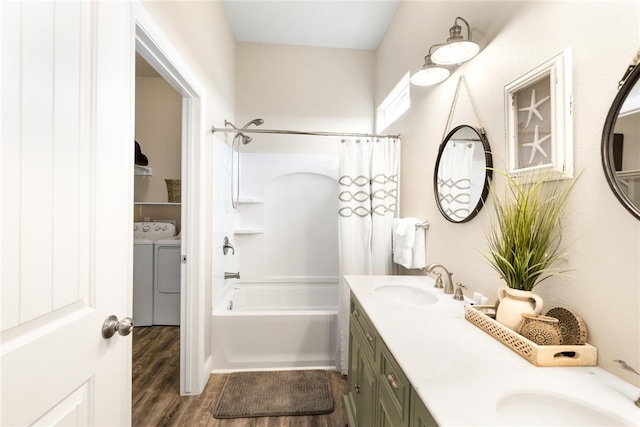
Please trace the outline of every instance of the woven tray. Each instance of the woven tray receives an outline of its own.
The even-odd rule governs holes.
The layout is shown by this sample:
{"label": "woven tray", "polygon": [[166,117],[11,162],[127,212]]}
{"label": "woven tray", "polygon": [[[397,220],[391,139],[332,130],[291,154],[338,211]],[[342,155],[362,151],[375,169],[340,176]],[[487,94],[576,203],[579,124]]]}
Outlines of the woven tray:
{"label": "woven tray", "polygon": [[465,318],[472,323],[536,366],[593,366],[597,364],[597,348],[589,344],[577,345],[540,346],[494,320],[481,311],[493,309],[493,306],[473,305],[465,305]]}

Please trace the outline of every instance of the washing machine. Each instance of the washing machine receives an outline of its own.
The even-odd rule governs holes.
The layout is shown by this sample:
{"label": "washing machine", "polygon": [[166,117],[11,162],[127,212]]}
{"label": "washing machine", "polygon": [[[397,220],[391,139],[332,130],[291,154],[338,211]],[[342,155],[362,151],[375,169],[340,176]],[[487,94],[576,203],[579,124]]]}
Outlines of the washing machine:
{"label": "washing machine", "polygon": [[[133,278],[133,318],[135,326],[168,325],[179,325],[180,289],[180,238],[176,234],[175,221],[156,221],[152,222],[134,222],[134,255]],[[166,247],[177,248],[177,251],[165,251]],[[172,298],[166,298],[164,294],[170,294]],[[171,314],[162,313],[163,308]],[[167,288],[171,292],[165,292]]]}
{"label": "washing machine", "polygon": [[135,326],[151,326],[153,323],[153,269],[154,247],[152,239],[137,237],[135,236],[136,230],[134,225],[134,253],[133,276],[133,318]]}

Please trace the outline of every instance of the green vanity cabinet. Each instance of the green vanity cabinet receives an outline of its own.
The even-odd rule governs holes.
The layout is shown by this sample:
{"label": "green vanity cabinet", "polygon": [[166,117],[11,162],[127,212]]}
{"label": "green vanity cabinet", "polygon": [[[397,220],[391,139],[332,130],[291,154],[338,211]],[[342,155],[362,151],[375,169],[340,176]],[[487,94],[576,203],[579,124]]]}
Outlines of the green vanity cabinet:
{"label": "green vanity cabinet", "polygon": [[347,394],[344,398],[345,406],[346,421],[349,426],[356,427],[374,427],[374,410],[376,399],[376,387],[377,375],[374,369],[375,363],[377,336],[372,334],[374,330],[364,312],[352,299],[351,306],[349,338],[349,360],[347,386]]}
{"label": "green vanity cabinet", "polygon": [[422,401],[418,396],[416,391],[412,388],[411,399],[411,420],[410,425],[413,427],[438,427],[438,425],[433,418],[427,409]]}
{"label": "green vanity cabinet", "polygon": [[411,385],[390,351],[379,336],[370,320],[354,296],[351,294],[349,341],[349,360],[347,386],[347,394],[344,398],[346,423],[351,427],[438,427]]}

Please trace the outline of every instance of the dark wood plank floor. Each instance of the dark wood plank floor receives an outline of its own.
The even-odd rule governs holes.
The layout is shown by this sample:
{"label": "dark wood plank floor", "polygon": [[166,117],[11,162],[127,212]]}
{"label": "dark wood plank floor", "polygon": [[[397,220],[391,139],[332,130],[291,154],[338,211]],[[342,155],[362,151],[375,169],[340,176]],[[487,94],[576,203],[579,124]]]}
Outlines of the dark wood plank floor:
{"label": "dark wood plank floor", "polygon": [[181,397],[179,393],[179,327],[166,326],[136,327],[133,332],[133,392],[132,425],[136,427],[149,426],[147,427],[174,426],[187,427],[191,426],[214,427],[339,427],[344,425],[342,397],[346,388],[346,378],[337,372],[331,372],[330,377],[335,409],[331,414],[312,416],[245,418],[241,419],[220,420],[213,417],[212,412],[228,375],[211,375],[207,385],[200,396]]}

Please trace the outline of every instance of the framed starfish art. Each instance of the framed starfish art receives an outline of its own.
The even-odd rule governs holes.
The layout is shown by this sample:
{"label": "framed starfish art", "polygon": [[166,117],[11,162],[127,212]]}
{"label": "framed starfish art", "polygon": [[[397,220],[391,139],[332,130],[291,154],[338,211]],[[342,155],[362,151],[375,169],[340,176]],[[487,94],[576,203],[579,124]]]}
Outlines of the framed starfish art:
{"label": "framed starfish art", "polygon": [[530,171],[537,170],[549,171],[543,175],[553,179],[572,178],[573,172],[572,84],[571,75],[571,52],[568,48],[559,54],[509,83],[505,87],[505,104],[507,147],[506,151],[509,173],[513,176],[531,176]]}

